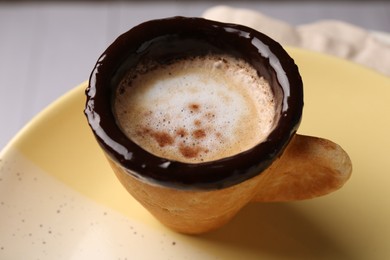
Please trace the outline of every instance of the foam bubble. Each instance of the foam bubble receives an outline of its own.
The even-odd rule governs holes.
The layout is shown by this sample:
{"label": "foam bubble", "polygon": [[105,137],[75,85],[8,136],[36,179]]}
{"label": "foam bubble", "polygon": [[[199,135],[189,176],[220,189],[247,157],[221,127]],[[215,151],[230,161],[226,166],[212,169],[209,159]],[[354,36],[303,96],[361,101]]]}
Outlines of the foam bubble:
{"label": "foam bubble", "polygon": [[[251,148],[264,140],[275,125],[275,104],[272,90],[267,82],[249,65],[243,61],[227,56],[209,56],[177,61],[172,64],[158,67],[144,64],[129,73],[119,86],[115,102],[114,108],[119,124],[128,137],[146,150],[158,156],[168,159],[191,163],[195,163],[214,160],[234,155]],[[155,68],[147,70],[148,66]]]}

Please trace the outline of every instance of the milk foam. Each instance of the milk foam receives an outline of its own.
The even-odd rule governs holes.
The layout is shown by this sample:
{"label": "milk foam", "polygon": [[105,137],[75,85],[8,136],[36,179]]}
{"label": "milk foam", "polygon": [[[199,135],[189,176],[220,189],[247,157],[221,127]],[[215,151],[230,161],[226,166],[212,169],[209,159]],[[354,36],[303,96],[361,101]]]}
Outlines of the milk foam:
{"label": "milk foam", "polygon": [[146,150],[160,157],[190,163],[196,163],[210,161],[228,157],[249,149],[265,140],[277,121],[274,95],[267,81],[257,75],[256,71],[247,63],[229,56],[209,56],[177,61],[171,65],[157,66],[150,64],[142,64],[130,72],[124,80],[120,83],[115,100],[114,109],[119,125],[128,137]]}

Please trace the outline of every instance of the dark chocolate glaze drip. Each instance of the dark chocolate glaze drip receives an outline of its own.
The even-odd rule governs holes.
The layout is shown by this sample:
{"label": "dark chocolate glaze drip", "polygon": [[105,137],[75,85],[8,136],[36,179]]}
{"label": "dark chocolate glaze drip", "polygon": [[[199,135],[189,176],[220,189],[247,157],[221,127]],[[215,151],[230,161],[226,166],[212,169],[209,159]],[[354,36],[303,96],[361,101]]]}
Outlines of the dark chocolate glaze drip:
{"label": "dark chocolate glaze drip", "polygon": [[[280,155],[291,138],[295,133],[300,123],[303,105],[303,85],[298,69],[293,60],[279,44],[264,34],[244,26],[217,22],[199,18],[172,17],[172,18],[149,21],[135,27],[118,37],[99,58],[91,74],[88,87],[86,91],[87,99],[85,114],[98,142],[108,154],[125,168],[130,169],[129,173],[154,184],[182,189],[218,189],[228,187],[248,179],[259,174],[273,162]],[[251,149],[233,156],[214,161],[194,164],[171,161],[154,155],[146,151],[127,138],[118,125],[112,107],[112,99],[119,83],[127,71],[133,67],[141,60],[150,59],[160,63],[168,63],[178,59],[188,58],[199,55],[216,54],[225,53],[246,60],[257,70],[259,75],[267,79],[274,88],[281,88],[284,97],[280,112],[279,122],[266,141],[257,145]]]}

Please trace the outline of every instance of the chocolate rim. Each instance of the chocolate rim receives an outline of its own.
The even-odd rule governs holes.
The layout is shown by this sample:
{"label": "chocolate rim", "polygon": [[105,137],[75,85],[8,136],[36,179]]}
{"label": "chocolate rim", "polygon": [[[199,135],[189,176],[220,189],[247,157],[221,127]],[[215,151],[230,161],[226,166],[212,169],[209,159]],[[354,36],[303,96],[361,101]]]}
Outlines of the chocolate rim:
{"label": "chocolate rim", "polygon": [[[297,130],[301,120],[303,105],[303,85],[298,69],[293,60],[279,44],[267,36],[255,30],[241,25],[229,24],[198,18],[174,17],[164,19],[154,20],[143,23],[135,27],[118,37],[99,58],[91,74],[88,87],[86,91],[87,100],[84,112],[98,142],[110,157],[135,177],[153,184],[182,189],[204,189],[208,190],[228,187],[258,175],[272,163],[282,152]],[[209,47],[215,51],[227,52],[245,59],[253,65],[261,75],[265,74],[272,81],[283,91],[283,102],[281,108],[279,121],[277,125],[265,141],[248,150],[236,155],[218,160],[194,164],[168,160],[149,153],[127,138],[118,126],[112,108],[111,100],[119,79],[127,68],[128,70],[140,55],[154,55],[160,59],[164,59],[164,53],[158,45],[160,40],[165,44],[188,38],[200,45],[206,43],[207,47],[199,47],[203,53]],[[180,54],[198,51],[198,44],[187,45],[182,43],[173,49],[182,48]],[[155,48],[149,47],[158,44]]]}

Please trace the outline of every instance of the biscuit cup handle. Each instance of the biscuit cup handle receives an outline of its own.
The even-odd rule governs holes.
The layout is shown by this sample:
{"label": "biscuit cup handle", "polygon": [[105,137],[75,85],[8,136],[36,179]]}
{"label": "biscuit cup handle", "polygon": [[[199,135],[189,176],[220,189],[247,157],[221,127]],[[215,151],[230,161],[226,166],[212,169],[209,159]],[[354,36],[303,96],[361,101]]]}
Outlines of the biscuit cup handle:
{"label": "biscuit cup handle", "polygon": [[341,188],[351,175],[352,169],[352,163],[347,153],[338,145],[331,141],[322,138],[300,135],[296,134],[290,142],[279,159],[274,162],[262,175],[259,181],[256,194],[252,201],[261,202],[272,202],[291,201],[308,199],[324,195]]}

